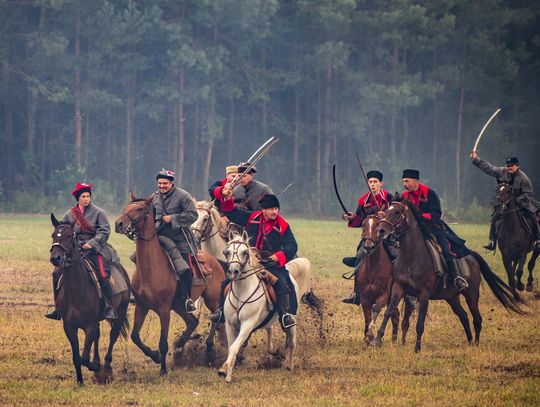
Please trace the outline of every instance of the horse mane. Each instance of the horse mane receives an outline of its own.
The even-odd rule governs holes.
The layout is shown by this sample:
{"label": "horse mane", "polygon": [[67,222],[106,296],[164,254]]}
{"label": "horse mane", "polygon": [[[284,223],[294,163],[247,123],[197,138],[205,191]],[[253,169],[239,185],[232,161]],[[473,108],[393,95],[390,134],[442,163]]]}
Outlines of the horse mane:
{"label": "horse mane", "polygon": [[419,213],[417,209],[414,205],[410,200],[404,200],[402,196],[394,199],[394,201],[400,202],[406,204],[410,210],[414,217],[425,240],[431,240],[435,234],[433,231],[437,226],[434,222],[426,218]]}

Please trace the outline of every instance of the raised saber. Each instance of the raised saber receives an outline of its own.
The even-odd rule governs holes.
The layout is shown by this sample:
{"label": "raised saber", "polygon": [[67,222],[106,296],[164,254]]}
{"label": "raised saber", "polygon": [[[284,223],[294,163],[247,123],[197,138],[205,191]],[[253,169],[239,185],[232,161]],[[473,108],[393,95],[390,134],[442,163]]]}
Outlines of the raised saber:
{"label": "raised saber", "polygon": [[278,198],[282,195],[292,186],[293,186],[293,183],[291,183],[287,185],[277,196]]}
{"label": "raised saber", "polygon": [[272,136],[264,143],[248,158],[247,162],[251,162],[257,155],[260,151],[266,147],[266,145],[270,143],[274,138],[274,136]]}
{"label": "raised saber", "polygon": [[269,143],[265,143],[265,147],[263,149],[259,149],[258,151],[260,150],[260,152],[256,158],[252,160],[250,164],[241,174],[237,174],[233,180],[231,181],[231,185],[233,188],[237,186],[244,175],[248,173],[263,156],[269,151],[272,146],[276,144],[279,140],[279,138],[276,138],[278,139],[272,137],[272,139]]}
{"label": "raised saber", "polygon": [[336,179],[336,166],[334,163],[333,168],[333,180],[335,192],[340,205],[345,213],[348,214],[350,213],[346,208],[339,194]]}
{"label": "raised saber", "polygon": [[368,190],[373,198],[374,201],[379,211],[381,210],[381,208],[376,198],[376,197],[370,187],[369,184],[368,180],[362,165],[361,162],[358,152],[356,152],[356,154],[357,160],[359,165],[364,179],[368,188]]}
{"label": "raised saber", "polygon": [[481,130],[477,138],[472,151],[476,152],[480,140],[484,132],[488,126],[495,117],[501,110],[501,108],[500,108],[495,111],[485,124]]}

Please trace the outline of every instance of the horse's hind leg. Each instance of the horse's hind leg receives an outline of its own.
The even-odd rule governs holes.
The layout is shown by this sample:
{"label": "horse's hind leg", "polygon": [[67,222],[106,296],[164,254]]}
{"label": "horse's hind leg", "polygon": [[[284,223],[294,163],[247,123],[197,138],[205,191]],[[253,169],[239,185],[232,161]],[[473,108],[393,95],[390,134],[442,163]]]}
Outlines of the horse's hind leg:
{"label": "horse's hind leg", "polygon": [[159,314],[160,322],[160,332],[159,349],[161,357],[161,363],[160,376],[167,375],[166,357],[168,352],[168,336],[170,324],[170,307],[162,307]]}
{"label": "horse's hind leg", "polygon": [[417,337],[416,335],[415,351],[416,353],[420,352],[421,348],[421,341],[423,333],[424,333],[425,321],[427,314],[429,302],[429,298],[418,298],[419,302],[418,321],[417,319],[416,330]]}
{"label": "horse's hind leg", "polygon": [[401,325],[402,333],[402,344],[404,345],[406,342],[406,338],[410,325],[410,317],[414,311],[415,309],[414,305],[409,302],[410,301],[405,300],[404,303],[404,312],[402,321]]}
{"label": "horse's hind leg", "polygon": [[70,343],[72,350],[72,359],[74,367],[75,367],[77,382],[79,385],[83,385],[83,379],[81,365],[81,359],[79,351],[79,342],[76,328],[68,327],[64,322],[64,330],[67,337]]}
{"label": "horse's hind leg", "polygon": [[273,330],[272,326],[269,326],[265,328],[267,339],[267,352],[271,354],[273,351],[273,339],[272,334],[273,336]]}
{"label": "horse's hind leg", "polygon": [[468,306],[473,318],[473,324],[475,331],[475,337],[474,344],[478,345],[480,340],[480,336],[482,328],[482,317],[478,306],[479,302],[479,288],[477,284],[474,290],[471,286],[465,291],[464,295]]}
{"label": "horse's hind leg", "polygon": [[515,280],[515,270],[516,264],[511,259],[506,256],[503,255],[503,262],[508,278],[508,285],[512,288],[514,289],[516,285]]}
{"label": "horse's hind leg", "polygon": [[156,363],[161,363],[161,357],[159,351],[153,351],[141,341],[140,336],[140,330],[143,324],[145,319],[148,312],[148,308],[140,304],[136,304],[135,309],[134,322],[132,331],[131,336],[132,341],[141,349],[144,354],[152,359]]}
{"label": "horse's hind leg", "polygon": [[391,299],[384,314],[384,317],[380,327],[374,340],[373,339],[373,344],[377,346],[382,346],[382,338],[384,334],[388,321],[394,311],[397,307],[401,299],[404,295],[403,289],[397,283],[393,283],[392,290]]}
{"label": "horse's hind leg", "polygon": [[536,262],[537,259],[540,253],[540,251],[534,251],[532,255],[530,260],[529,260],[527,268],[529,273],[528,280],[526,287],[526,291],[532,292],[533,290],[533,272]]}
{"label": "horse's hind leg", "polygon": [[525,252],[520,258],[517,265],[516,275],[517,279],[517,287],[516,285],[517,290],[522,291],[523,291],[525,287],[522,281],[521,281],[523,274],[523,270],[527,255]]}
{"label": "horse's hind leg", "polygon": [[182,349],[193,333],[197,327],[199,323],[199,319],[192,314],[185,312],[180,309],[175,308],[175,312],[176,312],[181,316],[184,321],[186,325],[185,329],[179,337],[175,340],[174,345],[174,349]]}
{"label": "horse's hind leg", "polygon": [[[99,371],[100,367],[99,346],[99,342],[100,332],[99,321],[95,324],[88,327],[84,330],[85,334],[85,338],[81,360],[81,364],[87,367],[91,371]],[[94,346],[94,360],[90,363],[90,351],[93,344]]]}
{"label": "horse's hind leg", "polygon": [[460,295],[455,296],[450,298],[446,300],[451,307],[452,311],[457,315],[465,331],[469,344],[473,343],[472,342],[472,335],[468,316],[465,310],[462,306],[460,302]]}
{"label": "horse's hind leg", "polygon": [[128,324],[126,317],[127,309],[129,300],[126,300],[126,302],[121,304],[118,308],[117,313],[118,313],[118,317],[113,323],[111,327],[109,338],[109,343],[107,352],[105,358],[105,367],[108,371],[111,367],[111,365],[113,358],[112,354],[114,346],[116,342],[124,324]]}
{"label": "horse's hind leg", "polygon": [[294,367],[294,355],[296,347],[296,325],[291,327],[286,330],[286,350],[288,350],[288,369],[293,371]]}

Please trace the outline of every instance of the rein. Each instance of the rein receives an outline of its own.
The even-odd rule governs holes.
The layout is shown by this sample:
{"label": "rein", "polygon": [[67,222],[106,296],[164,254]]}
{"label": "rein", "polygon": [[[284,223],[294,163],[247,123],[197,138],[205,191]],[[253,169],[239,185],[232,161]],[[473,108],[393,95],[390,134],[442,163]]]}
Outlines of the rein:
{"label": "rein", "polygon": [[394,201],[396,202],[392,202],[392,205],[396,205],[401,206],[404,210],[395,223],[393,223],[386,219],[386,215],[382,220],[381,218],[380,224],[386,223],[391,226],[391,231],[388,235],[394,233],[398,238],[401,236],[414,229],[418,226],[417,222],[415,226],[410,226],[406,221],[405,224],[408,228],[400,230],[399,229],[402,225],[404,220],[406,220],[406,214],[409,209],[408,206],[400,202]]}
{"label": "rein", "polygon": [[52,252],[55,247],[59,247],[65,253],[62,257],[62,261],[61,265],[64,267],[71,265],[72,261],[72,257],[70,256],[75,246],[75,234],[74,230],[71,228],[71,246],[69,249],[65,247],[60,243],[58,242],[54,242],[51,246],[51,247],[49,251],[51,254]]}
{"label": "rein", "polygon": [[130,222],[125,231],[125,235],[131,240],[135,240],[150,241],[153,237],[157,235],[157,233],[154,228],[154,233],[150,237],[146,238],[139,234],[136,227],[137,224],[142,221],[141,230],[145,226],[146,220],[150,212],[147,207],[143,204],[144,211],[142,215],[138,218],[132,218],[128,212],[122,210],[121,214],[126,216]]}
{"label": "rein", "polygon": [[198,232],[201,237],[200,241],[201,243],[210,239],[220,233],[223,227],[223,223],[217,224],[217,230],[212,234],[212,230],[215,225],[213,219],[212,211],[213,205],[208,208],[201,206],[197,206],[197,209],[200,209],[206,211],[208,215],[208,219],[206,220],[203,228],[201,229],[193,227],[191,228],[193,232]]}

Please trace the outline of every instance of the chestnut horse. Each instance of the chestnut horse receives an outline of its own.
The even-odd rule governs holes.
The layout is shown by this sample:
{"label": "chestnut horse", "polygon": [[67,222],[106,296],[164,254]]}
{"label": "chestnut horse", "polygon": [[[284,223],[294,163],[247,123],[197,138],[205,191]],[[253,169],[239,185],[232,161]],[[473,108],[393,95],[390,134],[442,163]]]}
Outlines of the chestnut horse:
{"label": "chestnut horse", "polygon": [[[186,322],[186,328],[174,344],[175,349],[183,350],[185,344],[198,325],[199,321],[198,317],[185,311],[184,307],[175,298],[177,284],[173,267],[167,254],[160,245],[156,231],[153,211],[151,207],[153,195],[146,199],[137,199],[132,194],[132,201],[124,209],[115,223],[115,231],[136,239],[136,270],[133,276],[132,283],[136,300],[134,322],[131,337],[134,343],[149,357],[156,363],[161,364],[160,376],[167,374],[166,359],[168,348],[168,336],[170,321],[170,310],[174,310]],[[221,283],[225,277],[223,268],[213,256],[206,254],[207,260],[206,264],[211,268],[212,274],[206,277],[206,284],[193,286],[191,292],[192,299],[197,300],[201,295],[208,309],[213,312],[218,308]],[[150,309],[159,315],[161,329],[160,333],[159,350],[152,350],[142,342],[139,332]],[[212,349],[216,327],[213,325],[206,342],[208,352]]]}
{"label": "chestnut horse", "polygon": [[[356,287],[359,292],[360,302],[364,315],[365,323],[365,327],[364,331],[366,343],[370,344],[375,336],[373,331],[376,320],[383,307],[387,306],[390,300],[390,295],[393,282],[393,266],[386,249],[379,239],[376,229],[379,226],[381,218],[379,214],[373,214],[364,218],[362,225],[362,238],[364,241],[364,248],[366,255],[365,260],[356,274]],[[402,343],[405,343],[407,332],[409,328],[409,319],[415,308],[407,301],[405,301],[404,315],[402,322]],[[392,312],[392,341],[396,342],[399,326],[399,312],[397,308]]]}
{"label": "chestnut horse", "polygon": [[[498,225],[497,242],[502,255],[503,263],[508,276],[509,285],[523,292],[524,286],[521,280],[523,273],[523,267],[526,261],[527,255],[533,247],[532,235],[525,219],[520,216],[516,205],[512,187],[508,184],[502,183],[497,185],[496,194],[494,201],[495,212],[501,215],[500,225]],[[527,267],[529,273],[526,290],[533,291],[533,270],[540,251],[535,251],[532,255]]]}
{"label": "chestnut horse", "polygon": [[[58,294],[57,307],[63,323],[63,327],[72,349],[72,358],[76,373],[77,383],[83,385],[83,379],[81,365],[96,373],[101,373],[101,366],[99,352],[101,301],[95,285],[91,278],[80,252],[72,223],[58,221],[52,213],[51,220],[54,230],[52,236],[53,241],[50,252],[50,262],[59,269],[62,276],[62,286]],[[125,290],[114,295],[112,301],[118,317],[111,324],[110,339],[104,367],[105,380],[112,379],[112,352],[119,335],[126,337],[129,324],[127,317],[127,310],[129,303],[129,291]],[[79,329],[84,330],[85,336],[82,356],[80,355],[78,333]],[[92,363],[89,356],[92,345],[95,345]],[[122,268],[121,272],[127,277],[127,273]]]}
{"label": "chestnut horse", "polygon": [[444,284],[443,278],[438,275],[426,240],[430,238],[430,229],[437,226],[420,215],[412,203],[405,199],[401,202],[397,195],[387,210],[377,230],[381,238],[393,233],[398,235],[400,246],[400,254],[393,270],[394,280],[390,303],[384,315],[383,321],[374,341],[376,345],[380,346],[388,320],[394,310],[405,295],[413,295],[420,301],[416,328],[416,335],[415,352],[419,352],[421,348],[421,340],[428,308],[429,300],[446,300],[460,320],[465,331],[469,343],[473,343],[473,339],[467,314],[460,302],[460,295],[464,296],[472,314],[475,331],[474,344],[479,344],[482,325],[482,319],[478,305],[480,293],[479,288],[483,276],[492,292],[501,304],[508,310],[520,314],[526,314],[520,307],[523,302],[517,293],[496,275],[482,257],[477,253],[473,251],[465,257],[469,270],[468,287],[459,293],[452,283]]}

